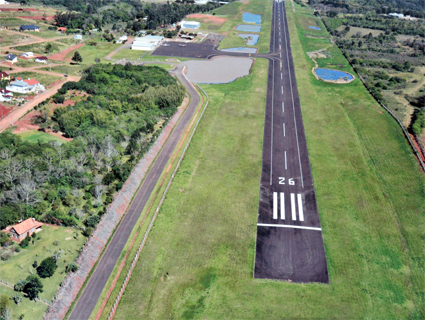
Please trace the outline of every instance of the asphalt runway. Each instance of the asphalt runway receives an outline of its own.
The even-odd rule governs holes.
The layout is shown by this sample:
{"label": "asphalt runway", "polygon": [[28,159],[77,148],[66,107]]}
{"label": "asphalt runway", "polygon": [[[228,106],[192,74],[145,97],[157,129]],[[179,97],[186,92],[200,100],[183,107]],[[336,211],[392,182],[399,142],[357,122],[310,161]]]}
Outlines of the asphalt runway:
{"label": "asphalt runway", "polygon": [[182,74],[183,66],[178,64],[177,70],[173,72],[185,86],[192,98],[181,118],[168,138],[163,148],[148,173],[142,185],[134,198],[132,203],[127,212],[124,216],[88,282],[87,285],[74,308],[69,318],[73,320],[88,320],[113,269],[114,268],[129,237],[160,176],[162,173],[184,130],[195,112],[200,100],[198,93]]}
{"label": "asphalt runway", "polygon": [[328,272],[317,205],[308,154],[296,81],[287,25],[284,2],[274,2],[271,41],[271,56],[269,67],[268,86],[263,145],[263,156],[257,231],[256,255],[254,277],[259,278],[285,280],[304,283],[311,282],[329,283]]}

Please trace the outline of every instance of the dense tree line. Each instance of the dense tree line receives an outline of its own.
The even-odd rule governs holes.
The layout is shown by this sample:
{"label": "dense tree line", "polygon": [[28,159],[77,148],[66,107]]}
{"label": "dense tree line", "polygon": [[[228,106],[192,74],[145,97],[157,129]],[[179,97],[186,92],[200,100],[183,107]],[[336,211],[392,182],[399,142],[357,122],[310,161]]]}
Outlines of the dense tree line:
{"label": "dense tree line", "polygon": [[56,25],[73,29],[78,29],[89,30],[95,28],[101,28],[107,24],[115,24],[121,22],[126,23],[125,30],[130,33],[139,31],[145,29],[155,29],[159,26],[176,23],[184,18],[187,14],[210,11],[220,5],[214,2],[209,2],[204,5],[200,5],[178,2],[180,3],[145,3],[129,2],[131,3],[115,4],[109,8],[101,11],[96,9],[96,7],[90,4],[75,11],[57,12],[54,18]]}
{"label": "dense tree line", "polygon": [[64,143],[53,141],[49,143],[31,143],[22,141],[21,137],[8,132],[0,133],[0,229],[21,219],[32,217],[54,224],[86,226],[88,235],[97,224],[117,190],[121,188],[138,159],[144,154],[160,132],[157,124],[166,121],[172,116],[184,98],[185,89],[162,68],[125,65],[96,65],[87,69],[79,82],[67,82],[59,91],[56,97],[70,97],[77,91],[90,95],[73,106],[57,107],[51,116],[46,108],[50,102],[41,103],[37,108],[41,113],[33,120],[43,128],[55,128],[74,138],[72,142]]}

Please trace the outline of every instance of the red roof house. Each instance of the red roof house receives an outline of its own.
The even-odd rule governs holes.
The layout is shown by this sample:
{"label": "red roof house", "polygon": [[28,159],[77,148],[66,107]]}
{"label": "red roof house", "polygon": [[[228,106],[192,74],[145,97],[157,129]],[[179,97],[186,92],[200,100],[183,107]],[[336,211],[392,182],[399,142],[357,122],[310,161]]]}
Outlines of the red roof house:
{"label": "red roof house", "polygon": [[35,79],[25,79],[27,80],[22,80],[29,85],[36,85],[40,83]]}
{"label": "red roof house", "polygon": [[67,28],[65,27],[59,27],[57,31],[64,32],[66,32]]}
{"label": "red roof house", "polygon": [[13,226],[6,228],[6,231],[10,232],[11,236],[12,234],[12,239],[19,242],[26,238],[27,236],[31,236],[34,232],[37,232],[41,230],[42,224],[34,219],[35,218],[29,218]]}
{"label": "red roof house", "polygon": [[0,72],[0,80],[10,80],[10,75],[5,72]]}

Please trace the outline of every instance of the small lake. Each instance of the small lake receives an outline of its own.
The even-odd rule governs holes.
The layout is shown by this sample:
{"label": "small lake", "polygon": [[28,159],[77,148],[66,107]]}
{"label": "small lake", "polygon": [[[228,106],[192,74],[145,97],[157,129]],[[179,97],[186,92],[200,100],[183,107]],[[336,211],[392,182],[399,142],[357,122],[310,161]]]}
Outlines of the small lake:
{"label": "small lake", "polygon": [[250,25],[238,25],[236,29],[236,30],[240,31],[253,32],[260,32],[262,26]]}
{"label": "small lake", "polygon": [[254,45],[258,42],[259,36],[260,35],[252,34],[239,34],[237,35],[244,39],[247,39],[246,44],[249,45]]}
{"label": "small lake", "polygon": [[316,26],[309,26],[309,28],[315,30],[319,30],[319,31],[322,29]]}
{"label": "small lake", "polygon": [[342,71],[330,69],[325,69],[319,68],[315,70],[315,72],[317,75],[319,77],[325,80],[330,80],[334,81],[340,79],[340,78],[345,79],[346,76],[347,81],[349,81],[353,79],[354,77],[350,74]]}
{"label": "small lake", "polygon": [[261,24],[261,15],[244,12],[242,18],[243,18],[243,22],[259,24]]}
{"label": "small lake", "polygon": [[257,52],[257,49],[253,48],[237,47],[236,48],[232,48],[222,49],[219,51],[228,52],[244,53],[248,53],[253,54]]}

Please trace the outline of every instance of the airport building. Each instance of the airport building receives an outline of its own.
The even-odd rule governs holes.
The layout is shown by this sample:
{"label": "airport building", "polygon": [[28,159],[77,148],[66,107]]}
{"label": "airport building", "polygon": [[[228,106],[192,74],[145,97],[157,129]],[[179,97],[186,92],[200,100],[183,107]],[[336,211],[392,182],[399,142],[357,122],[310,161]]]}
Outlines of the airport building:
{"label": "airport building", "polygon": [[181,28],[184,29],[198,29],[200,26],[200,22],[194,21],[184,21],[184,19],[181,23]]}
{"label": "airport building", "polygon": [[140,37],[136,37],[133,42],[131,48],[131,49],[136,50],[148,51],[152,51],[163,41],[164,37],[160,36],[152,36],[148,35],[150,36]]}

